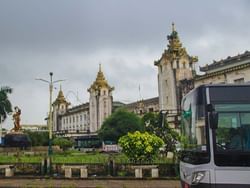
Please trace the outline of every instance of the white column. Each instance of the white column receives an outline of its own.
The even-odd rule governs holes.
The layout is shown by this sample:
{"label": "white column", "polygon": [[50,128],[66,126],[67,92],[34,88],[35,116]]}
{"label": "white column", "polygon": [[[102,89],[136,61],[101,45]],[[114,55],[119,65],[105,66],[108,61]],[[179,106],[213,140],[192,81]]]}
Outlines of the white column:
{"label": "white column", "polygon": [[138,178],[142,178],[142,168],[136,168],[135,171],[135,177]]}
{"label": "white column", "polygon": [[87,178],[88,176],[88,172],[87,168],[81,168],[80,170],[80,174],[81,178]]}
{"label": "white column", "polygon": [[65,177],[67,178],[71,178],[72,176],[72,169],[70,167],[66,167],[65,170]]}

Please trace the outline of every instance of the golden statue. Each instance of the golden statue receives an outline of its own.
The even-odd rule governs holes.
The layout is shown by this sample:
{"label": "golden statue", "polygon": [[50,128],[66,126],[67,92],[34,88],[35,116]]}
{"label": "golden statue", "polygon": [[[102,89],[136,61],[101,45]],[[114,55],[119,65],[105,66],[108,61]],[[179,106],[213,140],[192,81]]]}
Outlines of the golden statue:
{"label": "golden statue", "polygon": [[21,118],[20,117],[21,113],[21,109],[20,109],[16,106],[14,109],[15,111],[13,115],[14,127],[12,130],[15,130],[13,131],[17,132],[21,129],[20,122]]}

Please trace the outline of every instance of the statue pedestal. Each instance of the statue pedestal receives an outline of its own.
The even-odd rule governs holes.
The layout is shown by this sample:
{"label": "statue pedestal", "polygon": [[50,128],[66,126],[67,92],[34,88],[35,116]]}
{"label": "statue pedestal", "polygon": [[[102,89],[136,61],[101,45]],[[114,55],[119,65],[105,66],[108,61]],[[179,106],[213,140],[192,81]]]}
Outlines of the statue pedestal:
{"label": "statue pedestal", "polygon": [[29,147],[31,146],[31,142],[30,139],[27,134],[25,134],[22,132],[13,132],[6,134],[4,138],[4,146],[7,147],[23,147],[21,148]]}

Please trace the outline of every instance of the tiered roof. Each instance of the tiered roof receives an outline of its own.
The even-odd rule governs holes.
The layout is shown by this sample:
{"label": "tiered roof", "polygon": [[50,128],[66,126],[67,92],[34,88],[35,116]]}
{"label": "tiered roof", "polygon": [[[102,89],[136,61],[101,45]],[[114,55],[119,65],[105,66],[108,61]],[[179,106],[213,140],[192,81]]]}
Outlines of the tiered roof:
{"label": "tiered roof", "polygon": [[66,103],[68,105],[71,103],[67,102],[64,96],[63,92],[61,88],[61,87],[60,85],[60,90],[56,99],[53,104],[54,105],[61,104],[62,103]]}
{"label": "tiered roof", "polygon": [[101,69],[101,63],[99,66],[99,71],[98,71],[96,79],[88,90],[89,91],[91,90],[89,89],[98,90],[101,88],[104,88],[105,87],[109,89],[110,90],[115,90],[113,89],[115,88],[110,86],[105,78],[104,74]]}
{"label": "tiered roof", "polygon": [[179,59],[180,58],[184,56],[188,57],[189,58],[191,62],[196,62],[198,61],[198,57],[196,56],[189,56],[187,53],[186,49],[183,46],[182,48],[182,43],[180,41],[178,34],[178,32],[176,31],[174,23],[172,23],[172,32],[171,34],[167,36],[169,43],[167,46],[167,48],[162,55],[162,57],[153,64],[158,65],[163,57],[165,57],[171,60]]}

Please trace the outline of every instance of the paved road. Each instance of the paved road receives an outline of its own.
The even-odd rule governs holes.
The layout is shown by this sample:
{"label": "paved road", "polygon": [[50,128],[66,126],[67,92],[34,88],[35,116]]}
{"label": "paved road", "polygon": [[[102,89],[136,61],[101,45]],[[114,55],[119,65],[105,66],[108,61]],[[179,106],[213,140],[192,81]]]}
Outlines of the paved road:
{"label": "paved road", "polygon": [[64,179],[16,179],[10,178],[12,179],[0,179],[0,187],[3,188],[15,188],[19,187],[38,188],[46,187],[53,188],[87,188],[180,188],[180,184],[179,181],[175,180],[88,180],[72,179],[68,180]]}

